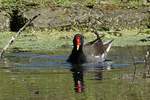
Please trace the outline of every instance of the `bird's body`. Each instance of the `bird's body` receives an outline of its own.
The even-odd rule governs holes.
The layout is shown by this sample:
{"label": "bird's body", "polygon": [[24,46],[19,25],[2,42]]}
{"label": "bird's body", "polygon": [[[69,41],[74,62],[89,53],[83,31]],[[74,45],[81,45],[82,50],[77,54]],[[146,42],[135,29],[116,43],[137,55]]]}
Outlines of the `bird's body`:
{"label": "bird's body", "polygon": [[78,34],[77,33],[74,37],[73,42],[73,47],[74,45],[72,52],[69,57],[67,61],[72,64],[82,64],[86,62],[103,62],[105,59],[107,54],[111,47],[112,41],[112,40],[108,42],[104,43],[102,41],[100,38],[95,39],[94,41],[88,42],[88,43],[84,45],[84,40],[82,35]]}
{"label": "bird's body", "polygon": [[84,51],[83,49],[85,56],[86,54],[87,62],[101,62],[105,61],[107,54],[108,53],[110,49],[112,44],[112,40],[110,41],[104,42],[104,43],[100,40],[98,40],[93,43],[89,45],[90,44],[86,45],[85,43],[84,47]]}
{"label": "bird's body", "polygon": [[[72,52],[69,57],[67,61],[71,63],[72,64],[82,64],[86,62],[87,61],[86,58],[85,54],[83,52],[83,45],[84,39],[83,41],[83,36],[79,34],[76,34],[73,41],[74,46]],[[77,45],[78,44],[81,46],[77,47]]]}

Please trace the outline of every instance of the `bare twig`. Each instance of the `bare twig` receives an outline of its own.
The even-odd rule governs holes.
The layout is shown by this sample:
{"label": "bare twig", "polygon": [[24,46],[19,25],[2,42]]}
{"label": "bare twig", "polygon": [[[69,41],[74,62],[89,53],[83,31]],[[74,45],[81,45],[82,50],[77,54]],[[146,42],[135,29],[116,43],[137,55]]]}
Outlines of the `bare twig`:
{"label": "bare twig", "polygon": [[11,38],[2,50],[1,50],[0,54],[0,58],[1,60],[4,53],[10,45],[14,44],[13,43],[16,39],[27,26],[31,24],[30,23],[40,15],[39,13],[37,16],[36,14],[33,18],[29,19],[29,20],[16,34],[16,35],[11,37]]}

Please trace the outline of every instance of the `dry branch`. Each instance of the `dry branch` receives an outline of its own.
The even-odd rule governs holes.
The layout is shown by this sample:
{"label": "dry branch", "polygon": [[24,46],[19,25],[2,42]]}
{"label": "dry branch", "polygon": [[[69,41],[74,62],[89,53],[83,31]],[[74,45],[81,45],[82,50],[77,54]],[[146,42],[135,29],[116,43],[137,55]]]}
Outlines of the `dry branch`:
{"label": "dry branch", "polygon": [[16,39],[27,26],[30,25],[33,20],[37,18],[40,14],[39,14],[37,15],[36,15],[30,19],[29,20],[16,34],[16,35],[11,37],[11,38],[2,50],[1,49],[0,55],[0,59],[2,59],[4,53],[7,49],[10,45],[11,46]]}

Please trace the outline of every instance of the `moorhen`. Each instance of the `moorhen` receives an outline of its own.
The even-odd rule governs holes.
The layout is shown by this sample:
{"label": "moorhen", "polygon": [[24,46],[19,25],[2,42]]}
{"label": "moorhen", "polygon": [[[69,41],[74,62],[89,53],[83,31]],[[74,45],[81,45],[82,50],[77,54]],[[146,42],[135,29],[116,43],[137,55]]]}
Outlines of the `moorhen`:
{"label": "moorhen", "polygon": [[106,56],[109,51],[111,47],[112,43],[113,40],[103,43],[103,41],[99,38],[96,39],[92,41],[87,43],[84,46],[84,39],[82,35],[81,34],[77,34],[74,36],[73,43],[73,48],[72,52],[69,57],[67,61],[68,62],[72,64],[82,64],[86,62],[101,62],[105,61]]}
{"label": "moorhen", "polygon": [[86,62],[87,60],[85,54],[83,53],[83,49],[84,43],[83,45],[84,41],[83,36],[79,34],[77,34],[74,36],[73,43],[73,48],[72,52],[69,57],[67,61],[68,62],[72,64],[82,64]]}

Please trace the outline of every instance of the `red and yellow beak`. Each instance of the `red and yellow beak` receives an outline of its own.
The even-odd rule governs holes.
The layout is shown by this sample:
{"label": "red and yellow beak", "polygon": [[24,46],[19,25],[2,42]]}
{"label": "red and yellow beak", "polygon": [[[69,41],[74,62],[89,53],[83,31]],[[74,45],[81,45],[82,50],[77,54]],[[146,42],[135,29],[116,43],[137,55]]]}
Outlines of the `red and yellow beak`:
{"label": "red and yellow beak", "polygon": [[79,49],[81,44],[80,37],[77,37],[76,39],[77,43],[76,44],[77,48],[77,52]]}
{"label": "red and yellow beak", "polygon": [[79,49],[80,45],[77,45],[77,52]]}

